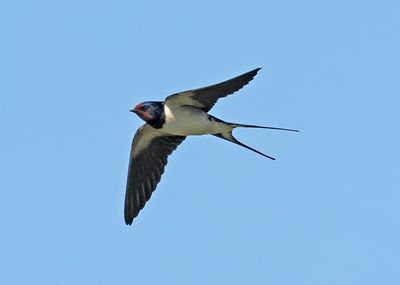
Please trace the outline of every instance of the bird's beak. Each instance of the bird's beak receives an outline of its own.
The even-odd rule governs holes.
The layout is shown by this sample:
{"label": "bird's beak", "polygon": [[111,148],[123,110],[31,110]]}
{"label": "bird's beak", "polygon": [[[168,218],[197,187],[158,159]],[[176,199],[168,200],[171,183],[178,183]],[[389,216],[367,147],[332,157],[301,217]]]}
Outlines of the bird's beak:
{"label": "bird's beak", "polygon": [[138,114],[139,109],[135,107],[136,108],[134,108],[129,111],[137,114]]}
{"label": "bird's beak", "polygon": [[143,103],[141,103],[137,105],[132,109],[129,111],[137,114],[143,113],[141,111],[142,106],[143,108]]}

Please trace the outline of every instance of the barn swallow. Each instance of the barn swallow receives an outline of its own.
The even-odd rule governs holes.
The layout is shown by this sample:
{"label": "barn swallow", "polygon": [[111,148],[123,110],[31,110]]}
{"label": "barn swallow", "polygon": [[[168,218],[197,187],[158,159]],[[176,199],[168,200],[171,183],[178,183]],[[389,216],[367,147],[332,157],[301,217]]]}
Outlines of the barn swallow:
{"label": "barn swallow", "polygon": [[232,136],[232,131],[237,127],[252,128],[259,128],[290,131],[298,132],[297,130],[264,126],[250,125],[227,122],[208,114],[219,98],[225,97],[237,91],[250,82],[261,68],[258,68],[226,81],[213,85],[197,89],[185,91],[168,96],[164,102],[158,101],[151,101],[140,103],[130,111],[134,113],[147,123],[138,129],[133,139],[130,156],[128,173],[124,215],[126,224],[131,225],[134,219],[150,198],[160,179],[166,165],[168,156],[190,135],[203,135],[210,134],[241,146],[270,159],[275,159],[240,142]]}

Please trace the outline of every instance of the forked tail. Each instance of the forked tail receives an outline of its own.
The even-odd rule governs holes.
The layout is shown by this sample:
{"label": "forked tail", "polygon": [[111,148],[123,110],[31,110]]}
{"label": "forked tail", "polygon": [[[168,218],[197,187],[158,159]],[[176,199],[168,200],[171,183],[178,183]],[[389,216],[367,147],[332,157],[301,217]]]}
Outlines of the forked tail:
{"label": "forked tail", "polygon": [[249,146],[244,144],[239,141],[232,135],[232,131],[235,128],[239,127],[250,128],[259,128],[277,130],[299,132],[298,130],[292,129],[283,128],[266,126],[249,125],[243,124],[233,123],[223,122],[229,125],[232,129],[231,131],[226,133],[220,134],[214,134],[214,136],[221,138],[234,143],[250,150],[261,155],[270,159],[274,160],[276,159],[263,153]]}

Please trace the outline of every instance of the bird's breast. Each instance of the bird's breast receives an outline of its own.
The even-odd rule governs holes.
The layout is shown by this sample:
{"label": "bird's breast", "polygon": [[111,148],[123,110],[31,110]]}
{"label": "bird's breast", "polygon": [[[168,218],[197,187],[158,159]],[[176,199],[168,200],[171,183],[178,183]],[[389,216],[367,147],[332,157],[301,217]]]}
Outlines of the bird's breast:
{"label": "bird's breast", "polygon": [[191,106],[186,106],[172,107],[165,105],[164,109],[165,113],[165,122],[162,129],[164,131],[171,134],[183,136],[194,135],[213,134],[222,132],[226,129],[225,124],[211,120],[208,114],[202,110]]}

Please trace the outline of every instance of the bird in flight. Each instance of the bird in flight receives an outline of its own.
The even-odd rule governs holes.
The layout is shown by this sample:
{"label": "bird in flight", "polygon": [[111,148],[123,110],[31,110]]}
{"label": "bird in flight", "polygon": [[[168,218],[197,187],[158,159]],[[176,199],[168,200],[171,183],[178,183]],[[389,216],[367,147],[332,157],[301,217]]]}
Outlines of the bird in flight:
{"label": "bird in flight", "polygon": [[168,96],[164,101],[150,101],[141,103],[131,110],[147,123],[138,129],[133,139],[129,162],[124,214],[126,224],[131,225],[134,219],[150,198],[160,179],[166,165],[168,156],[190,135],[203,135],[210,134],[248,149],[270,159],[275,159],[240,142],[232,136],[232,131],[237,127],[273,129],[298,132],[297,130],[264,126],[260,126],[226,122],[208,114],[219,98],[225,97],[237,91],[250,82],[261,68],[257,68],[234,78],[217,84],[197,89],[185,91]]}

